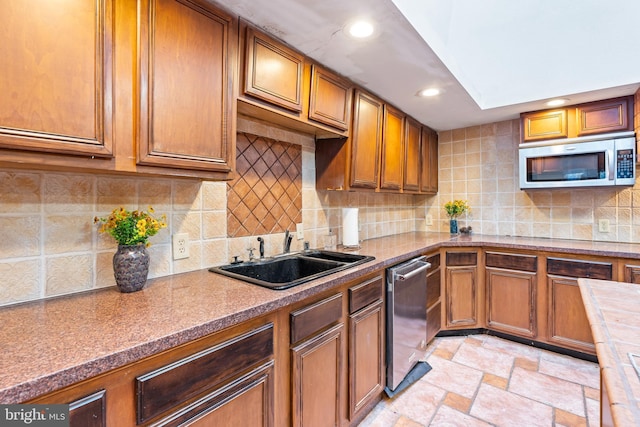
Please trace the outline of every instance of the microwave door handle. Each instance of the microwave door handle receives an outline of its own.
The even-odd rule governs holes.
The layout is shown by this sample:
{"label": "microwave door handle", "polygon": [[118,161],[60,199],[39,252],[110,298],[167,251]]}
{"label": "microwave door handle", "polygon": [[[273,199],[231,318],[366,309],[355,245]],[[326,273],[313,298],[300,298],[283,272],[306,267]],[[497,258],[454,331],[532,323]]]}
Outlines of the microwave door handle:
{"label": "microwave door handle", "polygon": [[615,171],[615,165],[614,163],[615,159],[613,155],[612,150],[608,149],[605,151],[607,158],[605,161],[606,167],[608,167],[608,171],[607,173],[609,180],[609,181],[613,182],[615,178],[614,179]]}

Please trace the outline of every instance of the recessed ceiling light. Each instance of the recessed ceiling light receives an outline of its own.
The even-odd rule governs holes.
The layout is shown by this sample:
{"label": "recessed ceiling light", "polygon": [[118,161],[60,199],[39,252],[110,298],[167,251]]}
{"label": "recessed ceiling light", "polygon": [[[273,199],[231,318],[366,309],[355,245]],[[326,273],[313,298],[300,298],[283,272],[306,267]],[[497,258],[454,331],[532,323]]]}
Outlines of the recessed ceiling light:
{"label": "recessed ceiling light", "polygon": [[357,20],[353,21],[346,26],[347,33],[352,37],[361,39],[369,37],[373,35],[374,31],[374,27],[372,23],[368,21],[364,20]]}
{"label": "recessed ceiling light", "polygon": [[547,102],[546,105],[551,107],[560,106],[566,104],[568,101],[568,99],[554,99]]}
{"label": "recessed ceiling light", "polygon": [[425,89],[418,92],[418,96],[423,97],[431,97],[436,96],[440,94],[440,90],[436,88],[427,88],[429,89]]}

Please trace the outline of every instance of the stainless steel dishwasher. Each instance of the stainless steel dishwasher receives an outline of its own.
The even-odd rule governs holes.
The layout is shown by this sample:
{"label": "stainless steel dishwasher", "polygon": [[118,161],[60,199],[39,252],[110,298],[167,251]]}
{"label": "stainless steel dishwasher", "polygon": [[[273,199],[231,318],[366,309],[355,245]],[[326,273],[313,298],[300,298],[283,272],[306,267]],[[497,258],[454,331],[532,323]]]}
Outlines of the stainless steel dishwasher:
{"label": "stainless steel dishwasher", "polygon": [[[422,256],[387,269],[386,328],[386,357],[387,361],[386,384],[385,390],[390,397],[417,379],[409,379],[408,374],[415,369],[426,347],[427,325],[426,307],[427,301],[427,270],[430,266],[426,257]],[[418,379],[431,368],[426,363],[427,368],[421,369],[422,373],[417,373]],[[407,377],[408,384],[398,387]]]}

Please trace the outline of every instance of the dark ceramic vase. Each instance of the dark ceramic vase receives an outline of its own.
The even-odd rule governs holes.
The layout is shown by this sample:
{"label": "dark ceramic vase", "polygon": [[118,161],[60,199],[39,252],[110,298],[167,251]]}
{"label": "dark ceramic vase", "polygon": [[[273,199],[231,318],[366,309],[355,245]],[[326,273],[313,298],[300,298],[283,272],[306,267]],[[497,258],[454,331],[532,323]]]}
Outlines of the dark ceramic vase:
{"label": "dark ceramic vase", "polygon": [[450,219],[450,234],[458,234],[458,223],[457,219]]}
{"label": "dark ceramic vase", "polygon": [[124,293],[134,292],[143,289],[146,283],[149,269],[150,258],[145,245],[119,245],[118,249],[113,258],[113,266],[116,283],[119,290]]}

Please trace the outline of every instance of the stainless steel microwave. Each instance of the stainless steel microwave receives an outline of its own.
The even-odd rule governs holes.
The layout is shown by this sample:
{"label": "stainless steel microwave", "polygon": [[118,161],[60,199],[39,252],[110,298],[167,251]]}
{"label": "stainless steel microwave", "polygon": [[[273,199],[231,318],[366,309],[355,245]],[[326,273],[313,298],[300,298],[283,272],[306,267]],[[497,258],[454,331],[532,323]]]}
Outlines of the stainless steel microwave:
{"label": "stainless steel microwave", "polygon": [[576,187],[603,186],[631,186],[635,184],[636,146],[634,132],[619,133],[559,140],[519,144],[519,180],[521,189]]}

